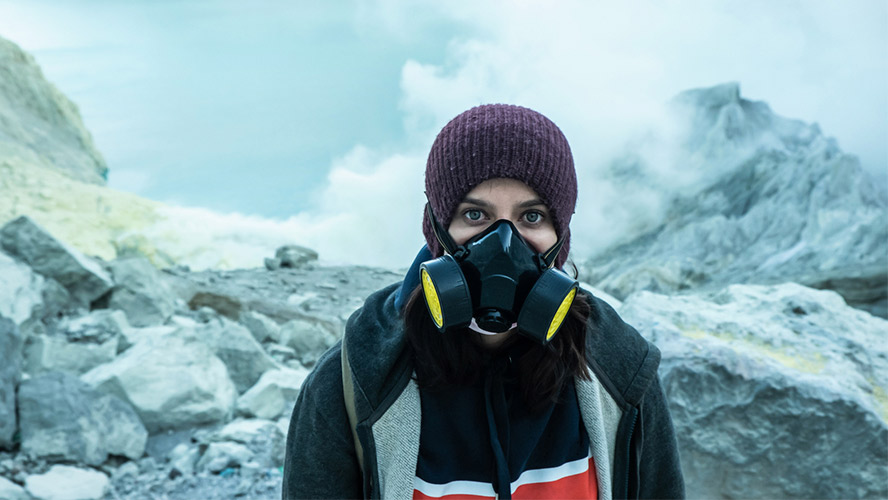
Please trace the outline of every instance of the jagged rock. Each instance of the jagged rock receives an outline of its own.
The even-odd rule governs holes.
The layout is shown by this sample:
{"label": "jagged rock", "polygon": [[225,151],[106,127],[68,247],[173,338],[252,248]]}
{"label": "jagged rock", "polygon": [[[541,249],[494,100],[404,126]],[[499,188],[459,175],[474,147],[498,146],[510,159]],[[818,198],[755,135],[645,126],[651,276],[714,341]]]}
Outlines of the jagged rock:
{"label": "jagged rock", "polygon": [[257,342],[263,343],[267,341],[280,342],[280,325],[270,318],[260,313],[253,311],[245,311],[240,315],[239,322],[245,326],[252,334]]}
{"label": "jagged rock", "polygon": [[22,450],[30,456],[58,460],[65,460],[99,466],[106,460],[109,454],[125,456],[132,459],[139,458],[144,452],[148,434],[138,417],[131,407],[116,397],[98,392],[75,377],[61,372],[41,374],[21,383],[18,395],[18,403],[21,420]]}
{"label": "jagged rock", "polygon": [[[686,123],[691,131],[683,145],[685,163],[710,167],[723,175],[708,179],[708,185],[675,198],[659,225],[603,251],[586,263],[583,278],[622,299],[637,289],[667,293],[696,288],[717,289],[732,283],[770,284],[790,281],[839,292],[850,304],[880,316],[888,317],[888,196],[860,166],[856,157],[843,153],[832,139],[824,137],[817,126],[776,116],[765,103],[741,99],[737,84],[684,92],[675,101],[690,117]],[[640,166],[637,177],[647,177]]]}
{"label": "jagged rock", "polygon": [[312,366],[323,353],[337,342],[338,338],[328,327],[320,322],[306,319],[295,319],[281,325],[281,343],[295,350],[302,364],[306,366]]}
{"label": "jagged rock", "polygon": [[128,328],[126,318],[121,311],[97,310],[83,317],[72,319],[66,318],[56,326],[56,333],[35,335],[29,338],[25,347],[25,367],[28,374],[37,374],[50,371],[62,371],[78,375],[82,374],[97,366],[112,361],[119,351],[119,340],[124,329]]}
{"label": "jagged rock", "polygon": [[874,498],[888,496],[885,472],[888,465],[888,397],[888,345],[884,341],[888,322],[847,306],[838,294],[791,284],[775,286],[733,285],[719,292],[671,297],[642,291],[629,296],[620,310],[621,316],[661,348],[663,356],[660,372],[676,427],[689,498]]}
{"label": "jagged rock", "polygon": [[270,420],[258,419],[251,419],[243,420],[239,419],[231,422],[210,437],[213,442],[233,442],[245,445],[253,454],[251,461],[262,467],[270,468],[283,466],[285,451],[286,434],[282,433],[276,423]]}
{"label": "jagged rock", "polygon": [[277,248],[274,259],[279,268],[297,268],[302,267],[311,262],[317,261],[318,257],[317,252],[308,248],[296,245],[287,245]]}
{"label": "jagged rock", "polygon": [[278,368],[278,364],[267,354],[246,328],[223,318],[218,318],[197,327],[194,332],[194,336],[208,345],[227,367],[229,375],[239,394],[253,386],[266,371]]}
{"label": "jagged rock", "polygon": [[21,376],[22,341],[16,325],[12,320],[0,316],[0,448],[12,448],[14,435],[17,428],[16,395],[16,389],[19,383]]}
{"label": "jagged rock", "polygon": [[200,452],[197,446],[190,446],[185,443],[180,443],[173,448],[168,455],[168,459],[170,464],[170,471],[174,470],[183,475],[189,476],[194,474],[197,461],[200,457]]}
{"label": "jagged rock", "polygon": [[44,281],[41,276],[31,271],[29,267],[0,252],[0,315],[10,319],[18,325],[31,318],[33,310],[42,303],[42,292]]}
{"label": "jagged rock", "polygon": [[113,285],[112,279],[100,265],[66,244],[56,239],[26,216],[21,216],[0,228],[0,242],[7,253],[29,265],[34,271],[57,281],[66,288],[73,300],[85,307],[108,291]]}
{"label": "jagged rock", "polygon": [[300,370],[286,368],[271,370],[262,375],[258,382],[240,397],[237,401],[237,410],[239,414],[249,417],[256,417],[264,419],[273,419],[290,412],[297,398],[302,385],[310,371],[304,369]]}
{"label": "jagged rock", "polygon": [[90,469],[85,469],[64,465],[54,465],[46,474],[31,475],[26,478],[25,487],[27,493],[37,500],[98,500],[104,498],[110,487],[108,476],[101,472]]}
{"label": "jagged rock", "polygon": [[104,184],[107,177],[107,167],[104,160],[93,144],[92,137],[85,127],[76,106],[47,81],[33,58],[10,41],[0,38],[0,158],[22,161],[55,168],[74,179],[95,184]]}
{"label": "jagged rock", "polygon": [[133,345],[145,339],[155,338],[174,333],[179,329],[180,325],[168,325],[138,328],[123,328],[119,337],[118,350],[118,354],[122,353]]}
{"label": "jagged rock", "polygon": [[153,434],[165,430],[176,430],[225,421],[232,413],[237,394],[224,363],[199,339],[189,336],[180,330],[172,334],[142,340],[125,351],[112,362],[95,368],[82,376],[83,380],[100,390],[117,396],[130,403],[139,415],[149,432]]}
{"label": "jagged rock", "polygon": [[31,498],[21,486],[0,476],[0,499],[7,500],[31,500]]}
{"label": "jagged rock", "polygon": [[112,291],[108,304],[108,308],[124,310],[129,321],[133,326],[142,327],[163,324],[175,311],[174,293],[171,287],[166,283],[161,274],[147,259],[140,257],[132,257],[113,261],[108,264],[116,285]]}
{"label": "jagged rock", "polygon": [[206,471],[216,473],[230,467],[239,467],[243,464],[248,462],[253,458],[253,454],[248,447],[242,444],[229,442],[216,442],[210,444],[204,454],[198,461],[196,466],[198,471]]}

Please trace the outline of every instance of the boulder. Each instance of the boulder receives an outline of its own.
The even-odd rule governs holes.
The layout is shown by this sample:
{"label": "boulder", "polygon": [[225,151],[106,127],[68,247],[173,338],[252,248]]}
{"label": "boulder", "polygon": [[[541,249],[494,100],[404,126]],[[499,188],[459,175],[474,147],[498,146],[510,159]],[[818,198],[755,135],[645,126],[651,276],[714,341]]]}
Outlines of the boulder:
{"label": "boulder", "polygon": [[34,271],[59,282],[69,293],[72,299],[78,304],[85,307],[104,294],[114,286],[111,277],[99,264],[68,245],[56,239],[27,216],[20,216],[0,228],[0,243],[6,252],[30,266]]}
{"label": "boulder", "polygon": [[888,400],[884,394],[888,383],[888,345],[884,340],[888,322],[848,306],[837,293],[810,289],[796,284],[768,286],[732,285],[721,291],[671,297],[642,291],[628,297],[620,310],[621,316],[661,348],[663,357],[660,374],[676,428],[689,498],[875,498],[888,496],[885,472],[888,465]]}
{"label": "boulder", "polygon": [[247,328],[258,342],[262,343],[267,341],[276,342],[280,342],[280,325],[270,318],[260,313],[253,311],[246,311],[240,314],[239,322]]}
{"label": "boulder", "polygon": [[199,339],[189,336],[187,331],[180,330],[171,334],[144,339],[126,350],[112,362],[95,368],[82,376],[83,380],[102,391],[119,397],[133,406],[148,430],[152,434],[165,430],[176,430],[225,421],[232,414],[237,394],[224,363]]}
{"label": "boulder", "polygon": [[211,442],[231,442],[243,444],[254,454],[251,460],[260,467],[269,468],[276,468],[283,465],[285,452],[286,434],[282,432],[274,421],[262,419],[239,419],[231,422],[211,436]]}
{"label": "boulder", "polygon": [[116,397],[96,391],[75,377],[61,372],[53,372],[39,375],[21,383],[18,395],[19,414],[21,418],[22,450],[30,456],[55,460],[73,461],[90,465],[100,465],[111,455],[120,455],[134,460],[144,454],[148,433],[131,407]]}
{"label": "boulder", "polygon": [[[888,316],[888,194],[860,165],[857,157],[841,152],[834,140],[824,136],[818,127],[775,115],[765,103],[742,99],[736,84],[685,92],[675,99],[682,116],[677,127],[690,130],[682,142],[663,147],[680,151],[681,172],[705,168],[717,173],[675,195],[670,203],[650,212],[663,214],[660,221],[633,234],[624,234],[621,243],[602,250],[583,265],[582,278],[622,299],[637,289],[665,293],[701,288],[715,290],[732,283],[776,284],[789,281],[839,292],[849,304],[882,317]],[[622,183],[655,182],[658,166],[635,166],[636,173]],[[657,196],[669,198],[670,194],[657,191]],[[614,165],[616,170],[625,170],[625,165]]]}
{"label": "boulder", "polygon": [[0,315],[10,319],[18,325],[20,325],[31,317],[34,309],[41,304],[44,279],[40,275],[35,273],[26,265],[10,257],[4,253],[0,251]]}
{"label": "boulder", "polygon": [[117,355],[119,348],[118,344],[124,329],[128,328],[125,316],[120,311],[96,310],[85,316],[77,318],[65,318],[57,324],[53,333],[34,335],[28,339],[25,348],[25,362],[26,370],[30,375],[51,371],[62,371],[78,375],[82,374],[97,366],[112,361]]}
{"label": "boulder", "polygon": [[16,395],[16,389],[21,378],[22,352],[22,345],[21,338],[15,323],[11,320],[0,316],[0,448],[12,449],[14,443],[13,439],[17,428]]}
{"label": "boulder", "polygon": [[7,500],[31,500],[31,497],[27,493],[24,488],[13,482],[0,476],[0,499]]}
{"label": "boulder", "polygon": [[237,400],[237,413],[249,417],[257,417],[263,419],[273,419],[283,415],[289,415],[297,398],[303,382],[310,372],[305,369],[298,370],[287,368],[282,368],[264,373],[259,381]]}
{"label": "boulder", "polygon": [[173,313],[176,307],[174,291],[166,282],[160,272],[146,259],[142,257],[131,257],[114,260],[108,265],[116,284],[109,299],[108,308],[124,310],[131,325],[141,327],[163,324]]}
{"label": "boulder", "polygon": [[64,465],[55,465],[44,474],[37,474],[28,476],[25,481],[25,490],[36,500],[100,500],[109,492],[110,484],[108,476],[101,472],[90,469],[85,469]]}
{"label": "boulder", "polygon": [[304,247],[296,245],[286,245],[278,248],[275,253],[275,260],[279,263],[279,267],[284,268],[297,268],[302,267],[311,262],[317,261],[319,255],[314,250]]}
{"label": "boulder", "polygon": [[238,393],[242,393],[254,385],[265,372],[280,367],[277,363],[268,355],[248,330],[239,324],[218,317],[196,327],[193,336],[210,346],[215,355],[225,363],[230,377],[237,389]]}
{"label": "boulder", "polygon": [[122,329],[118,345],[118,354],[121,353],[142,340],[147,339],[155,338],[174,333],[180,328],[180,325],[164,325],[157,326],[138,328],[131,327]]}
{"label": "boulder", "polygon": [[281,326],[281,343],[295,350],[302,364],[306,366],[312,366],[323,353],[337,342],[338,338],[323,322],[298,318],[289,321]]}
{"label": "boulder", "polygon": [[200,457],[200,452],[197,446],[191,446],[185,443],[180,443],[173,448],[168,455],[168,459],[170,464],[170,470],[186,476],[189,476],[194,474],[197,461]]}
{"label": "boulder", "polygon": [[252,460],[253,454],[248,447],[242,444],[229,442],[215,442],[210,444],[196,465],[198,471],[218,473],[227,468],[239,467],[244,464]]}

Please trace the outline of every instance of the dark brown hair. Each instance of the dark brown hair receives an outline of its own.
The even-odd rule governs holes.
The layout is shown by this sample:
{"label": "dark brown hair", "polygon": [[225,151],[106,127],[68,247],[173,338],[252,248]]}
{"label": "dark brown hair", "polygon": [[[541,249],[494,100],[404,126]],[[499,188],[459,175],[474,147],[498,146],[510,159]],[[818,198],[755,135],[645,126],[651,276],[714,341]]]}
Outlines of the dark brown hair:
{"label": "dark brown hair", "polygon": [[[415,356],[416,381],[421,388],[433,390],[454,385],[469,385],[478,380],[490,355],[490,350],[476,342],[468,332],[439,332],[433,323],[427,309],[421,287],[417,286],[411,294],[405,307],[404,321],[407,341]],[[579,291],[560,330],[546,346],[538,345],[520,335],[515,335],[506,342],[525,342],[531,344],[524,354],[514,361],[519,374],[518,383],[525,402],[532,411],[542,410],[548,403],[556,402],[565,383],[575,377],[586,380],[590,379],[585,354],[587,320],[590,314],[590,308],[586,295]]]}

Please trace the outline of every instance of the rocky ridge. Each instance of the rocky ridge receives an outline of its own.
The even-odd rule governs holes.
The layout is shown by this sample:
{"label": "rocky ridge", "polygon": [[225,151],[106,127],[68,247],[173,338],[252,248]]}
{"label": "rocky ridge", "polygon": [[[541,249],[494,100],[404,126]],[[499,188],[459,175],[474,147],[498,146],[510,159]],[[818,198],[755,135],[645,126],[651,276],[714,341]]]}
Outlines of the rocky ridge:
{"label": "rocky ridge", "polygon": [[[860,166],[856,157],[843,153],[832,139],[826,138],[817,126],[776,116],[765,103],[742,99],[738,84],[682,92],[673,104],[687,132],[682,139],[683,160],[689,169],[707,167],[719,175],[706,175],[701,188],[686,190],[673,199],[659,225],[626,237],[625,241],[601,252],[583,264],[583,278],[622,299],[637,290],[671,293],[704,288],[714,290],[732,283],[770,284],[791,281],[840,293],[848,303],[885,318],[888,312],[888,196]],[[630,182],[646,183],[648,167],[638,158],[626,158],[613,167]]]}
{"label": "rocky ridge", "polygon": [[6,162],[23,162],[51,168],[73,179],[102,186],[107,178],[107,165],[94,144],[91,135],[84,125],[76,105],[68,99],[54,86],[46,80],[33,57],[20,49],[17,45],[0,37],[0,157]]}

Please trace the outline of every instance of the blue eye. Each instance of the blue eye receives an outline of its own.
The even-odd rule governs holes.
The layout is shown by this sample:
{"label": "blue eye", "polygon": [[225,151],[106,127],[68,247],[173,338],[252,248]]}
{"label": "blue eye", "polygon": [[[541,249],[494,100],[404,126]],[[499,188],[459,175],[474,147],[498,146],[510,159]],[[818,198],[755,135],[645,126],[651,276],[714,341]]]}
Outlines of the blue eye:
{"label": "blue eye", "polygon": [[481,219],[482,217],[482,213],[480,210],[474,209],[470,209],[472,210],[467,210],[464,215],[468,219],[472,221],[477,221]]}
{"label": "blue eye", "polygon": [[532,223],[533,224],[539,222],[542,218],[542,214],[538,212],[529,212],[525,214],[525,219],[528,223]]}

